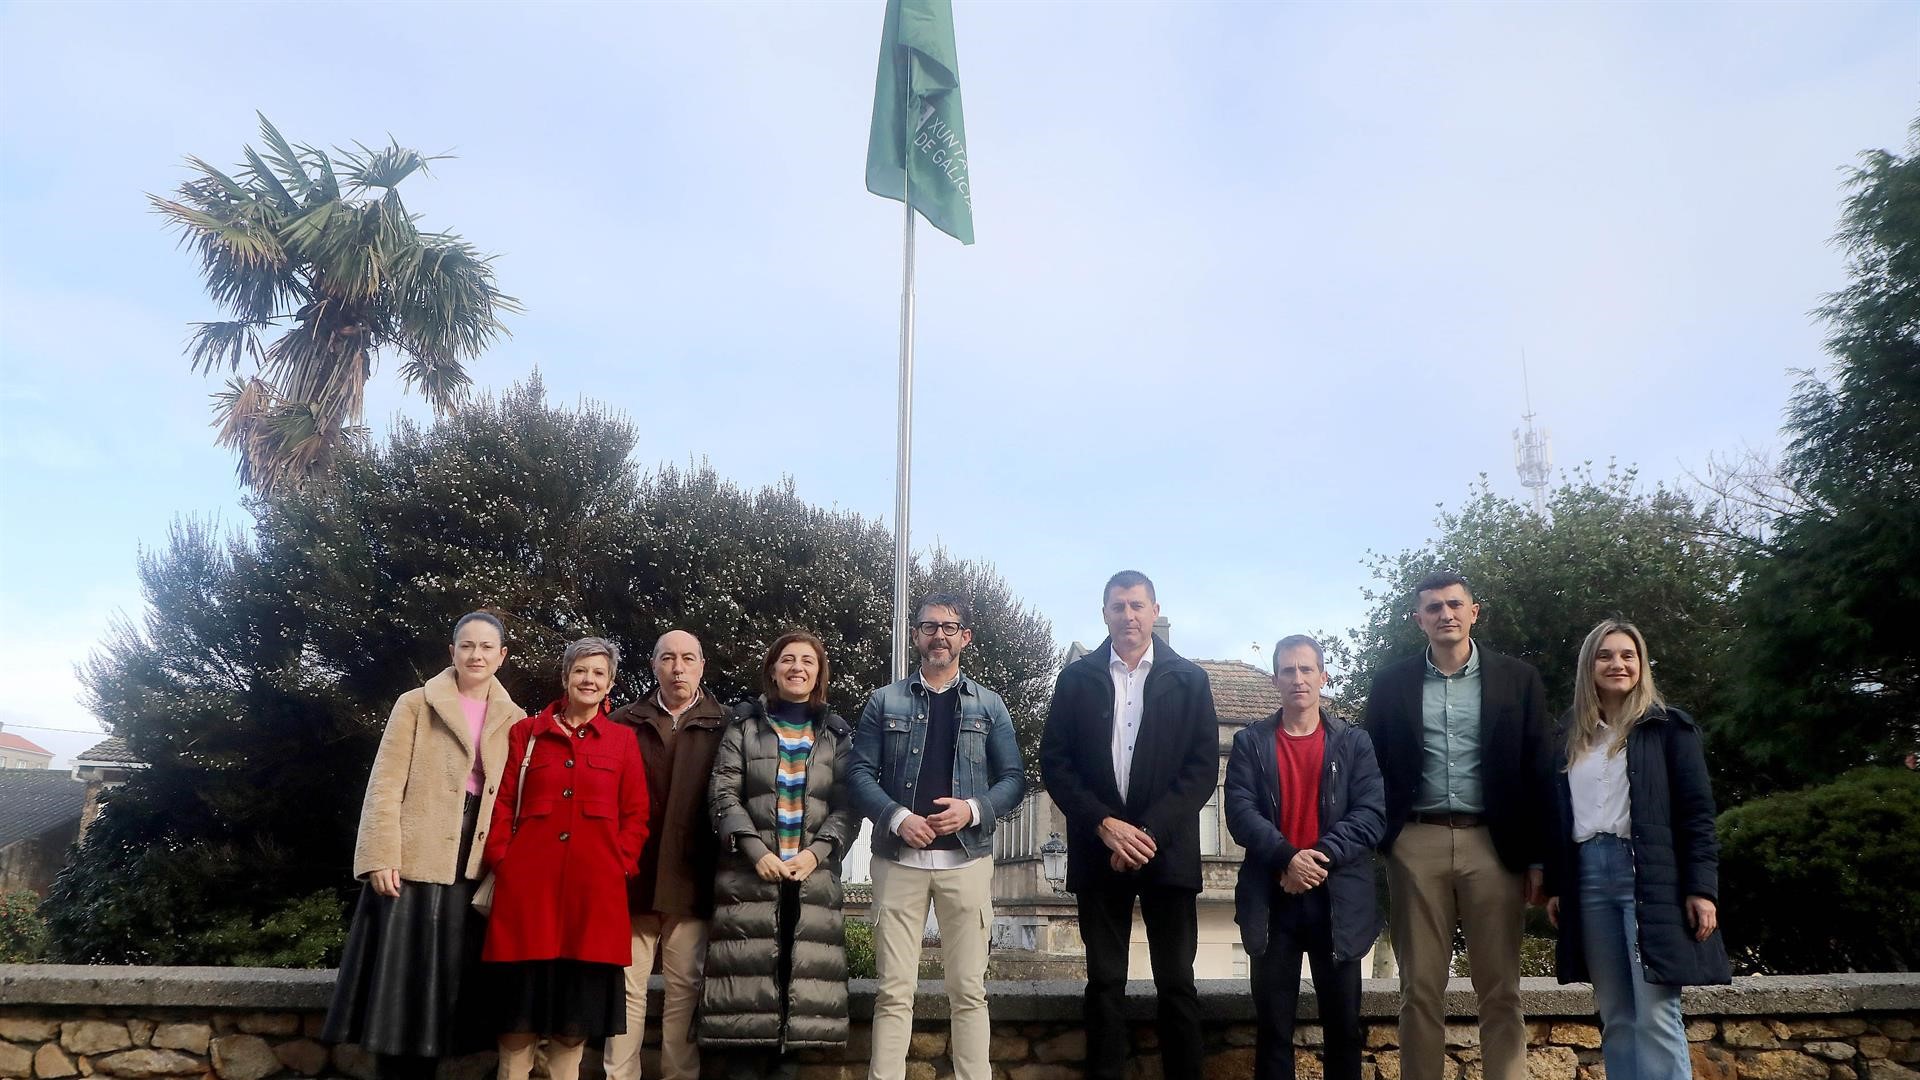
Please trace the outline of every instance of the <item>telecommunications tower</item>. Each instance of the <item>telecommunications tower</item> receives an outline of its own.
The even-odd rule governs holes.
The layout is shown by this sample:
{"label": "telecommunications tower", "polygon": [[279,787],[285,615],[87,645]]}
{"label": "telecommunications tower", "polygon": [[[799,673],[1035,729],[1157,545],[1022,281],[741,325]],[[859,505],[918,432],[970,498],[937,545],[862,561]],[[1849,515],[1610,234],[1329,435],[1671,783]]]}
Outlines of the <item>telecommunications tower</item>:
{"label": "telecommunications tower", "polygon": [[1522,416],[1526,427],[1514,429],[1515,465],[1523,486],[1531,490],[1535,513],[1544,516],[1546,511],[1546,491],[1552,468],[1550,433],[1544,428],[1536,428],[1530,397],[1530,381],[1523,349],[1523,386],[1525,393],[1526,411]]}

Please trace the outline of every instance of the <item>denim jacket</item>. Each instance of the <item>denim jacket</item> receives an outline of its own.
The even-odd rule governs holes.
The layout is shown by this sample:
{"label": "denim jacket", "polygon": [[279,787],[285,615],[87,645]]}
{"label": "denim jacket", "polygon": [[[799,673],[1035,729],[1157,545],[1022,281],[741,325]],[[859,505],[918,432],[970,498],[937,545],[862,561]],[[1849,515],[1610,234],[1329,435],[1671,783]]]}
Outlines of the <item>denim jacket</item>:
{"label": "denim jacket", "polygon": [[[918,673],[873,692],[856,724],[848,781],[854,811],[875,821],[873,852],[878,858],[896,858],[904,842],[889,827],[898,811],[910,808],[914,785],[919,779],[928,728],[929,694]],[[964,854],[971,859],[988,854],[995,821],[1013,810],[1024,794],[1024,773],[1011,719],[1001,696],[962,675],[958,676],[957,741],[954,757],[953,793],[955,798],[979,800],[979,821],[957,833]]]}

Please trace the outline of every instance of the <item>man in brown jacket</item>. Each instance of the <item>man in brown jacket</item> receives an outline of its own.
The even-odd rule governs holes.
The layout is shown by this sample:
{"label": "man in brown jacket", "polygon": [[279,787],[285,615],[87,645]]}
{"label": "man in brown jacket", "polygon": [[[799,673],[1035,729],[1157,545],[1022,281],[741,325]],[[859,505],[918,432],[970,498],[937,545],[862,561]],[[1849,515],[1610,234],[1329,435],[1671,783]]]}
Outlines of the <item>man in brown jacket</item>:
{"label": "man in brown jacket", "polygon": [[608,1039],[603,1060],[608,1080],[640,1080],[640,1048],[646,1024],[648,984],[657,950],[661,955],[665,983],[661,1064],[664,1080],[697,1080],[701,1066],[691,1021],[700,998],[718,848],[707,810],[707,784],[727,718],[724,708],[703,689],[704,659],[701,643],[691,633],[677,629],[664,634],[654,646],[651,663],[657,686],[654,693],[615,712],[612,718],[633,727],[639,742],[649,790],[650,828],[637,870],[628,887],[632,928],[632,964],[627,970],[627,1033]]}

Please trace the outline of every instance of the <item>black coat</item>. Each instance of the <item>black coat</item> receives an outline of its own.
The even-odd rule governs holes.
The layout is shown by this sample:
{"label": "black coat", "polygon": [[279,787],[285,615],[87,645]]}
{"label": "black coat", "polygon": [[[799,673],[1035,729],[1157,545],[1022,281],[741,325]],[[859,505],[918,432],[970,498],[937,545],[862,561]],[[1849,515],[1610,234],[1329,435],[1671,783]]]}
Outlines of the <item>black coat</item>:
{"label": "black coat", "polygon": [[[1501,863],[1516,873],[1544,862],[1553,802],[1545,687],[1537,670],[1524,662],[1478,646],[1481,690],[1481,781],[1485,804],[1482,815]],[[1371,683],[1363,726],[1372,738],[1385,784],[1387,827],[1380,846],[1389,849],[1412,813],[1420,782],[1423,755],[1422,704],[1426,656],[1425,650],[1382,670]]]}
{"label": "black coat", "polygon": [[[1079,893],[1117,882],[1200,890],[1199,813],[1215,789],[1219,774],[1218,723],[1207,674],[1155,637],[1154,662],[1143,687],[1143,714],[1130,773],[1128,797],[1121,799],[1111,757],[1114,690],[1108,668],[1111,639],[1064,669],[1057,681],[1040,745],[1043,785],[1068,821],[1067,889]],[[1154,838],[1157,853],[1144,869],[1125,875],[1110,868],[1110,852],[1095,830],[1109,815],[1144,829]]]}
{"label": "black coat", "polygon": [[[1320,835],[1313,847],[1328,856],[1331,866],[1326,884],[1332,920],[1332,952],[1335,962],[1359,958],[1372,946],[1381,928],[1371,855],[1386,827],[1383,785],[1371,741],[1359,729],[1322,710],[1322,722],[1326,731],[1325,758],[1319,782]],[[1275,735],[1281,715],[1277,713],[1237,732],[1228,760],[1224,799],[1229,832],[1246,850],[1235,890],[1235,912],[1246,954],[1258,958],[1267,952],[1270,915],[1279,886],[1275,879],[1297,852],[1278,826],[1280,782]]]}
{"label": "black coat", "polygon": [[[1718,902],[1718,844],[1715,829],[1715,809],[1698,729],[1689,715],[1679,709],[1657,707],[1630,731],[1626,748],[1639,949],[1649,983],[1675,986],[1731,983],[1731,973],[1723,939],[1718,929],[1703,942],[1696,941],[1685,920],[1684,898],[1697,895]],[[1581,923],[1570,782],[1564,769],[1570,718],[1564,718],[1556,732],[1557,804],[1555,843],[1547,864],[1547,893],[1560,898],[1556,972],[1560,982],[1590,982]]]}

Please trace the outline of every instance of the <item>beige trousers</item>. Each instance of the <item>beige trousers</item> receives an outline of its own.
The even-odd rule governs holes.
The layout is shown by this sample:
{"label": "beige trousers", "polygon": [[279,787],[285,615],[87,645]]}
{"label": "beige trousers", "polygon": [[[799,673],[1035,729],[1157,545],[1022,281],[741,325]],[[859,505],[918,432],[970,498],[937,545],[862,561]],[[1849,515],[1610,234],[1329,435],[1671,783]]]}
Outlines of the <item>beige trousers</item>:
{"label": "beige trousers", "polygon": [[649,913],[632,916],[632,963],[625,970],[627,1033],[608,1038],[604,1051],[604,1068],[608,1080],[639,1080],[641,1073],[641,1050],[648,1010],[648,986],[656,949],[661,951],[665,987],[662,1021],[661,1069],[664,1080],[698,1080],[701,1062],[691,1023],[701,994],[709,923],[692,917]]}
{"label": "beige trousers", "polygon": [[989,1048],[990,1030],[985,982],[992,915],[992,859],[986,856],[962,868],[924,871],[877,857],[872,862],[874,895],[872,910],[878,982],[873,1018],[869,1080],[904,1080],[927,913],[930,903],[938,918],[945,985],[950,1001],[950,1052],[955,1080],[990,1080]]}
{"label": "beige trousers", "polygon": [[1464,929],[1473,987],[1477,995],[1485,1080],[1526,1080],[1526,1032],[1518,993],[1525,878],[1500,864],[1487,827],[1455,828],[1410,822],[1403,828],[1388,854],[1392,943],[1399,964],[1403,1001],[1398,1023],[1403,1080],[1441,1080],[1444,1054],[1445,992],[1451,964],[1453,931],[1457,921]]}

